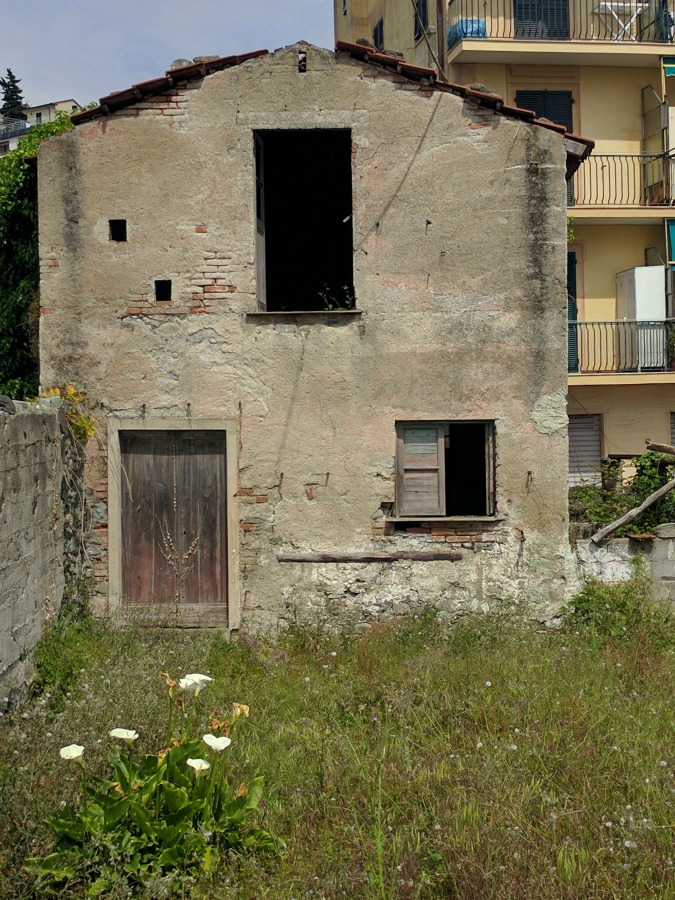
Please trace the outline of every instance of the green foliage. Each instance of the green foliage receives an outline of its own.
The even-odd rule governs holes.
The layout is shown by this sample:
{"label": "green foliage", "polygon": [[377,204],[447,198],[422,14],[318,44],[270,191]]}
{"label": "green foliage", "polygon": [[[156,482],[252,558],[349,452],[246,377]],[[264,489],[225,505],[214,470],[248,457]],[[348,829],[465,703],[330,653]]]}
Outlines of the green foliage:
{"label": "green foliage", "polygon": [[88,439],[96,433],[96,420],[87,409],[86,392],[80,390],[70,383],[62,386],[56,386],[45,389],[42,393],[41,397],[58,397],[66,402],[66,417],[74,437],[82,446],[86,445]]}
{"label": "green foliage", "polygon": [[75,687],[79,678],[79,673],[86,661],[88,639],[91,637],[93,625],[90,619],[74,621],[67,617],[63,617],[46,629],[35,649],[33,659],[36,670],[36,676],[32,684],[32,695],[49,694],[50,707],[56,711],[63,708],[65,698]]}
{"label": "green foliage", "polygon": [[[73,762],[82,767],[82,797],[78,807],[68,806],[46,820],[53,833],[56,846],[51,854],[26,860],[26,867],[38,875],[35,892],[50,894],[78,891],[88,897],[107,896],[114,890],[132,891],[168,877],[175,888],[184,879],[212,872],[224,851],[239,854],[250,852],[275,854],[276,842],[267,831],[250,823],[262,800],[263,778],[259,777],[234,789],[226,777],[223,751],[230,743],[229,738],[208,734],[203,739],[173,738],[171,725],[174,706],[182,713],[186,706],[186,694],[174,695],[175,682],[164,674],[169,690],[169,747],[134,760],[133,745],[139,734],[131,730],[113,730],[109,736],[122,739],[127,745],[126,753],[116,750],[110,755],[111,777],[100,777],[85,770],[80,745],[63,749],[81,753]],[[211,726],[227,733],[242,715],[248,716],[248,708],[235,703],[232,722],[211,720]],[[188,679],[201,676],[188,676],[180,682],[186,692],[191,690],[195,707],[199,690]],[[212,754],[210,763],[201,756]]]}
{"label": "green foliage", "polygon": [[41,141],[73,127],[68,117],[60,113],[54,122],[35,126],[20,140],[18,148],[0,158],[0,392],[12,397],[22,399],[37,393],[37,339],[39,272],[37,221],[37,194],[36,167],[30,161],[36,154]]}
{"label": "green foliage", "polygon": [[[628,488],[622,491],[608,491],[599,486],[587,484],[572,487],[569,492],[569,508],[571,521],[599,524],[612,522],[631,509],[636,507],[673,477],[675,463],[670,456],[650,450],[633,460],[636,472]],[[617,531],[616,536],[628,536],[632,534],[648,532],[659,524],[675,521],[675,490],[664,496],[632,521]]]}
{"label": "green foliage", "polygon": [[565,611],[565,620],[570,626],[588,628],[601,637],[614,638],[625,638],[641,624],[650,601],[650,581],[643,571],[644,567],[640,562],[633,577],[625,582],[606,584],[594,578],[587,581],[581,591],[570,600]]}
{"label": "green foliage", "polygon": [[19,86],[21,80],[16,78],[11,69],[7,69],[6,74],[6,78],[0,78],[0,87],[2,90],[2,104],[0,107],[0,115],[13,119],[26,120],[27,116],[24,110],[24,101],[22,91]]}

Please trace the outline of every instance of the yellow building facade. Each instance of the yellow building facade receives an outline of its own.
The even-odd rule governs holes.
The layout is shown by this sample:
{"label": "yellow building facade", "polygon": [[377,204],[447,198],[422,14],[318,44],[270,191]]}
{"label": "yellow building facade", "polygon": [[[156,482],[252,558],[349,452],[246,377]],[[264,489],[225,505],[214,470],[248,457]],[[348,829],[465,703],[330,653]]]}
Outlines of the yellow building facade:
{"label": "yellow building facade", "polygon": [[385,51],[402,53],[408,61],[436,67],[447,81],[473,85],[500,95],[507,104],[526,108],[596,142],[595,150],[568,187],[568,211],[572,220],[568,256],[570,482],[597,480],[603,457],[626,458],[644,451],[644,440],[675,443],[675,155],[675,78],[675,8],[671,0],[453,0],[447,4],[433,0],[335,0],[336,37],[352,41],[382,38]]}

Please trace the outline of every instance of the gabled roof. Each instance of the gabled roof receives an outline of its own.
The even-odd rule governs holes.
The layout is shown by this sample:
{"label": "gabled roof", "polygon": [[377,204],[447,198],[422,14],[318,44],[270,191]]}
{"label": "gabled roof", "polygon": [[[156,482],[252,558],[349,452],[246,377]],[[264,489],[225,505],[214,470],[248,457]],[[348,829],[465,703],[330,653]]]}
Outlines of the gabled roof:
{"label": "gabled roof", "polygon": [[[594,141],[569,133],[564,126],[536,116],[534,111],[507,105],[501,96],[471,87],[438,80],[435,69],[408,63],[400,57],[386,52],[379,52],[369,45],[338,41],[335,51],[378,68],[387,74],[419,84],[422,89],[454,94],[477,105],[491,109],[496,113],[557,132],[564,138],[567,155],[567,178],[571,177],[583,160],[589,156],[594,146]],[[246,54],[203,61],[167,71],[164,76],[134,85],[128,89],[112,93],[100,99],[99,106],[73,114],[70,119],[76,125],[109,115],[121,109],[131,106],[147,97],[159,94],[223,70],[237,66],[249,60],[268,54],[268,50],[256,50]]]}

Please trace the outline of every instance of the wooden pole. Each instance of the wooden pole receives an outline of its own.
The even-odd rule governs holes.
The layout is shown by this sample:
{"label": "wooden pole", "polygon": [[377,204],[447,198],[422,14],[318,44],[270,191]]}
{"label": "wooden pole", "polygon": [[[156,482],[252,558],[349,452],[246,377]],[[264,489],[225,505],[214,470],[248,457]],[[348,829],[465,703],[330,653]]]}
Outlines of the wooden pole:
{"label": "wooden pole", "polygon": [[675,447],[669,445],[657,443],[650,441],[648,438],[645,442],[647,450],[655,451],[675,456]]}
{"label": "wooden pole", "polygon": [[398,560],[429,561],[457,561],[462,559],[462,554],[455,551],[394,551],[390,553],[374,552],[317,552],[295,553],[277,553],[277,560],[281,562],[326,563],[392,562]]}
{"label": "wooden pole", "polygon": [[621,527],[634,519],[645,510],[675,487],[675,478],[664,485],[645,499],[639,506],[632,509],[621,517],[600,530],[591,537],[591,541],[596,544],[608,537]]}

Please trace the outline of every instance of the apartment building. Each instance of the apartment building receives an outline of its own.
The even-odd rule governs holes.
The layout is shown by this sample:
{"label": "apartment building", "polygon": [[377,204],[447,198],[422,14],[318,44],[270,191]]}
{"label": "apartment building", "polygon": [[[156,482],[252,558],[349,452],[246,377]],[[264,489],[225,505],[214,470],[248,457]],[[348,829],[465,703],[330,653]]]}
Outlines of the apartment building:
{"label": "apartment building", "polygon": [[433,64],[451,82],[481,86],[503,97],[507,104],[526,108],[596,142],[594,153],[578,171],[568,190],[568,212],[572,218],[568,251],[568,409],[570,417],[570,481],[597,480],[602,457],[626,458],[643,451],[645,438],[669,442],[675,439],[675,336],[673,318],[673,268],[675,264],[675,182],[671,153],[675,120],[668,101],[675,105],[675,54],[672,4],[664,0],[453,0],[447,5],[430,0],[336,0],[335,17],[337,38],[370,41],[419,64]]}

